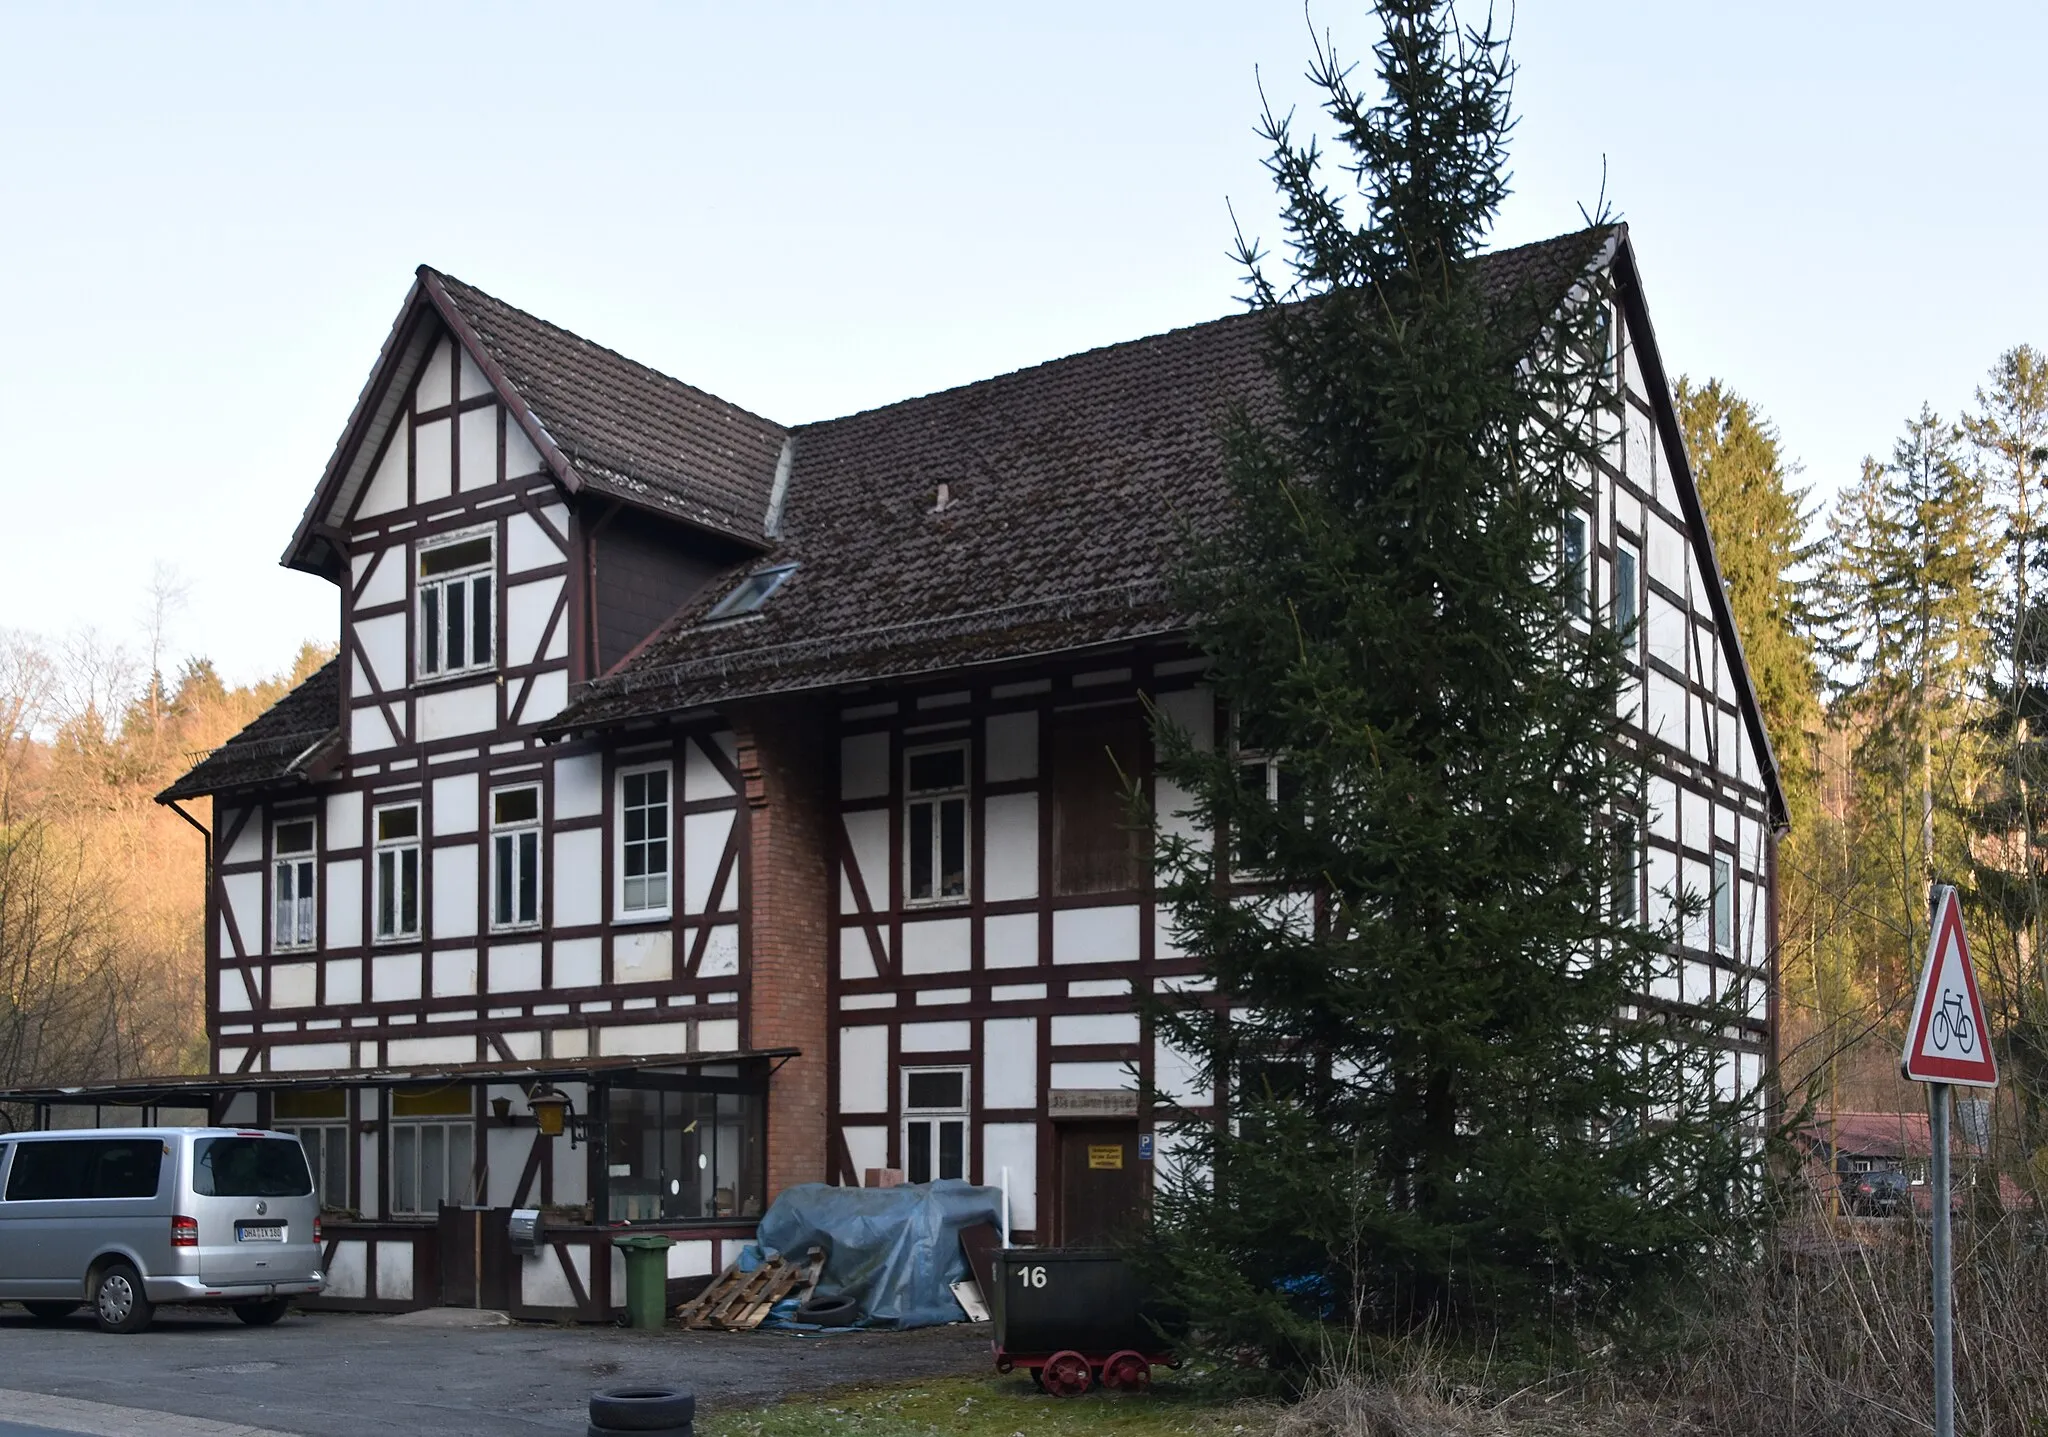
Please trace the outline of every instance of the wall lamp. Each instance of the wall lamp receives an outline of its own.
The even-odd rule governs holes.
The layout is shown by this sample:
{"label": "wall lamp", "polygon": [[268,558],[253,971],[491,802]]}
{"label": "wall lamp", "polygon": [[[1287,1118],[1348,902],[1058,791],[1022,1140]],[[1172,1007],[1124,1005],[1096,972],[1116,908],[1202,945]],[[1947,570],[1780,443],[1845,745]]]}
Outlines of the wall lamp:
{"label": "wall lamp", "polygon": [[590,1117],[575,1111],[573,1103],[566,1095],[551,1087],[543,1086],[528,1096],[528,1106],[535,1119],[537,1130],[543,1136],[553,1138],[568,1133],[572,1150],[582,1141],[589,1141]]}

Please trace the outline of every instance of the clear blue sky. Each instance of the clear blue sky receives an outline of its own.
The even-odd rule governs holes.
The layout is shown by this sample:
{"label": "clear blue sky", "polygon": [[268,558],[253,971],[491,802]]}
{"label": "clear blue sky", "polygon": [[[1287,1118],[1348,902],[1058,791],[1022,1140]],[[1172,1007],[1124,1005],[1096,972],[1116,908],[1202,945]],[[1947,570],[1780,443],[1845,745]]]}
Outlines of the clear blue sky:
{"label": "clear blue sky", "polygon": [[[1280,101],[1304,98],[1305,20],[1295,0],[991,4],[31,4],[0,0],[0,597],[0,625],[57,634],[86,623],[131,639],[155,562],[174,562],[192,586],[172,641],[244,679],[281,666],[301,638],[333,636],[332,589],[275,565],[419,262],[432,263],[528,309],[782,422],[826,417],[1226,312],[1236,297],[1226,198],[1254,232],[1274,236],[1272,192],[1258,164],[1256,66]],[[2005,346],[2048,342],[2039,96],[2048,8],[1522,0],[1515,185],[1498,238],[1513,243],[1572,227],[1602,186],[1632,225],[1668,365],[1729,380],[1773,416],[1811,484],[1831,490],[1925,399],[1952,414]],[[1359,56],[1375,33],[1364,6],[1317,0],[1314,16]]]}

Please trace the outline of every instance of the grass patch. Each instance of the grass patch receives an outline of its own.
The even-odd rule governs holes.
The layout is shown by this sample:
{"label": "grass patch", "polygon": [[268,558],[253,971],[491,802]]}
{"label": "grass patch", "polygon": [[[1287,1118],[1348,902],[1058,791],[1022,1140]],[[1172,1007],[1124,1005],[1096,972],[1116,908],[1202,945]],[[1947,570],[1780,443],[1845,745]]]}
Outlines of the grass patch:
{"label": "grass patch", "polygon": [[1271,1411],[1202,1397],[1161,1371],[1151,1394],[1129,1396],[1093,1391],[1079,1398],[1054,1398],[1037,1391],[1026,1375],[964,1377],[798,1398],[777,1405],[739,1413],[701,1414],[696,1425],[702,1437],[949,1437],[1080,1437],[1111,1433],[1118,1437],[1264,1437],[1271,1431]]}

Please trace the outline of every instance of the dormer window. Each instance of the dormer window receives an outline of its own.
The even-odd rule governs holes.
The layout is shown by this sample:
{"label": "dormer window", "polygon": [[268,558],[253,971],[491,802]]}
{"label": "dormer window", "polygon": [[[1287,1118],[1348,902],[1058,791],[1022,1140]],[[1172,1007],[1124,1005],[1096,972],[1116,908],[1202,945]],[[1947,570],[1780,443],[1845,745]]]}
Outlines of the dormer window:
{"label": "dormer window", "polygon": [[460,535],[420,547],[417,552],[418,614],[416,651],[418,677],[431,678],[489,668],[493,662],[495,553],[493,534]]}
{"label": "dormer window", "polygon": [[795,571],[798,565],[787,564],[761,570],[748,576],[707,614],[704,622],[715,622],[743,617],[757,612]]}

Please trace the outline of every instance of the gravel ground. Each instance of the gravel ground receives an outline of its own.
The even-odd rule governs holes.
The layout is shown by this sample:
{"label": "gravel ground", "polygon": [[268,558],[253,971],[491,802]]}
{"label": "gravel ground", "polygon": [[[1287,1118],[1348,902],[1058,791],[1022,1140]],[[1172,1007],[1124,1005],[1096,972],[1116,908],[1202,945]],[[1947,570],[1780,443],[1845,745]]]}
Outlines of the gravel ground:
{"label": "gravel ground", "polygon": [[32,1322],[19,1307],[0,1304],[0,1386],[323,1437],[413,1437],[580,1437],[591,1392],[638,1381],[692,1387],[707,1411],[758,1405],[788,1394],[992,1370],[987,1326],[961,1325],[902,1333],[858,1332],[816,1338],[763,1333],[636,1333],[613,1328],[478,1324],[481,1315],[448,1308],[394,1317],[297,1313],[271,1329],[248,1329],[227,1312],[166,1307],[148,1332],[123,1338],[100,1335],[82,1315],[52,1327]]}

